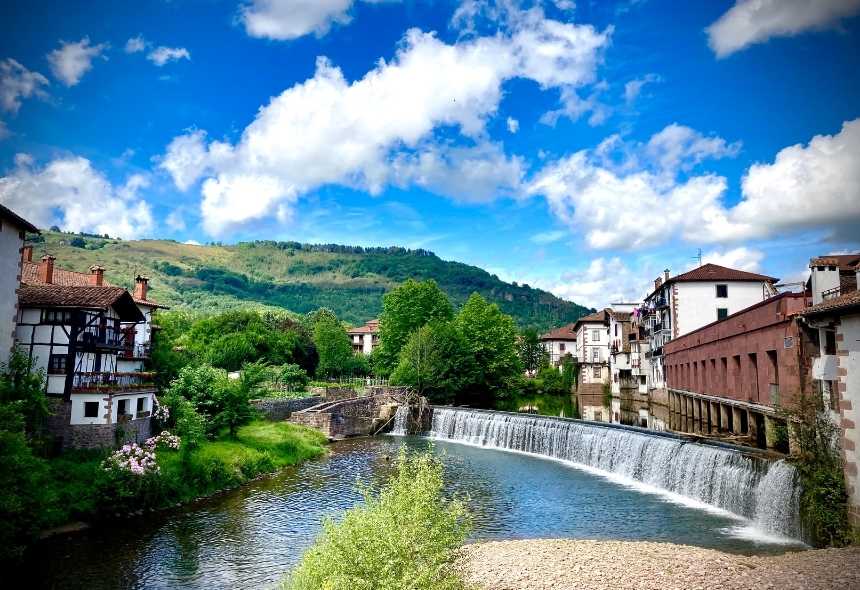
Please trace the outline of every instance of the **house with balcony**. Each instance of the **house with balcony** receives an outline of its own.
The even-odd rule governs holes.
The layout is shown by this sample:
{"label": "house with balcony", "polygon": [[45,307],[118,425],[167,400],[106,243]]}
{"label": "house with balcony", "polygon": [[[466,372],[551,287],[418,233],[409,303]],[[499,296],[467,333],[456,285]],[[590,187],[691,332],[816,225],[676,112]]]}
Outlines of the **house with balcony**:
{"label": "house with balcony", "polygon": [[39,231],[33,224],[22,218],[5,206],[0,205],[0,364],[7,364],[14,343],[15,325],[18,310],[17,301],[17,291],[20,285],[22,271],[21,256],[25,237],[27,232],[35,233]]}
{"label": "house with balcony", "polygon": [[123,288],[108,286],[67,286],[44,284],[40,285],[23,285],[19,290],[19,308],[16,335],[17,346],[31,361],[34,368],[44,370],[46,374],[46,395],[50,398],[53,412],[48,425],[58,448],[92,448],[114,445],[118,439],[143,440],[150,436],[150,420],[156,390],[153,373],[120,370],[119,359],[126,347],[124,326],[142,324],[144,318],[131,294]]}
{"label": "house with balcony", "polygon": [[608,387],[610,380],[609,365],[610,335],[609,326],[611,309],[607,308],[576,320],[574,330],[576,337],[576,357],[580,367],[577,389],[577,400],[581,417],[587,420],[611,422],[610,408],[604,407],[604,386]]}
{"label": "house with balcony", "polygon": [[647,383],[647,375],[642,366],[642,351],[647,348],[647,344],[636,320],[637,316],[636,312],[642,304],[636,303],[622,304],[612,303],[609,312],[609,360],[610,388],[612,396],[611,418],[613,422],[644,427],[662,428],[652,424]]}
{"label": "house with balcony", "polygon": [[369,356],[378,344],[379,338],[379,319],[368,320],[365,325],[348,330],[348,335],[355,353],[361,353]]}
{"label": "house with balcony", "polygon": [[552,330],[540,336],[540,340],[547,354],[547,356],[552,366],[556,367],[560,366],[562,360],[567,354],[575,358],[576,350],[576,338],[575,323],[572,323]]}
{"label": "house with balcony", "polygon": [[849,515],[853,526],[860,526],[860,477],[857,472],[860,465],[860,386],[860,290],[860,254],[813,258],[810,263],[811,274],[808,284],[813,304],[801,313],[814,343],[812,374],[814,390],[820,397],[822,406],[828,409],[832,419],[840,427],[841,435],[839,446],[842,452],[849,507]]}
{"label": "house with balcony", "polygon": [[640,321],[644,326],[648,339],[648,351],[646,355],[649,373],[648,380],[650,389],[666,390],[666,383],[663,358],[664,347],[668,342],[776,295],[776,278],[709,263],[673,277],[667,268],[663,275],[654,280],[654,290],[648,295],[639,311]]}

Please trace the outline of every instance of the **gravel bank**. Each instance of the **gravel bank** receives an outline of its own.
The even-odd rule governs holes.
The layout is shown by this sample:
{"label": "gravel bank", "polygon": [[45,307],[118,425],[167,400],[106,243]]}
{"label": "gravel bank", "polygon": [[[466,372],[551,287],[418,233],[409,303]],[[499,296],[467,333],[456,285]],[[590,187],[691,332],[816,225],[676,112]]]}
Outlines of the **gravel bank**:
{"label": "gravel bank", "polygon": [[812,550],[773,556],[741,556],[708,549],[663,543],[641,542],[562,540],[524,540],[480,543],[466,546],[463,551],[462,569],[468,582],[484,590],[554,589],[600,590],[619,589],[654,590],[731,590],[750,589],[807,590],[860,589],[860,547],[844,549]]}

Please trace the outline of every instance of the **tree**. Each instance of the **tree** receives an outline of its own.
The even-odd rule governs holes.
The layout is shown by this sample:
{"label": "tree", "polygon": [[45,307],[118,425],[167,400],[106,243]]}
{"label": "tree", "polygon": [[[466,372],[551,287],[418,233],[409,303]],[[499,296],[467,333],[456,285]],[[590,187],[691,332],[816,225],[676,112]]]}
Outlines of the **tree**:
{"label": "tree", "polygon": [[523,367],[530,375],[534,375],[542,367],[548,364],[549,356],[547,351],[540,339],[538,331],[534,328],[526,328],[520,335],[518,351],[519,357]]}
{"label": "tree", "polygon": [[194,366],[189,365],[181,369],[178,376],[171,384],[165,397],[165,401],[173,414],[179,406],[169,401],[177,397],[186,399],[193,403],[196,410],[208,419],[207,427],[212,431],[216,430],[212,421],[221,409],[221,404],[224,397],[224,393],[231,385],[226,371],[208,365]]}
{"label": "tree", "polygon": [[8,364],[0,366],[0,403],[11,405],[22,418],[24,430],[31,442],[41,431],[46,419],[51,412],[44,391],[44,384],[45,376],[44,371],[34,371],[30,359],[19,350],[15,349],[10,356]]}
{"label": "tree", "polygon": [[399,362],[391,377],[391,383],[410,386],[433,403],[449,403],[460,400],[479,377],[479,372],[467,342],[453,321],[434,321],[412,333],[406,345],[402,349]]}
{"label": "tree", "polygon": [[482,391],[488,399],[483,399],[481,403],[490,403],[494,397],[504,397],[524,371],[517,352],[517,331],[513,318],[501,312],[497,305],[488,303],[481,295],[474,292],[456,317],[456,323],[474,357],[480,374],[479,387],[473,391],[478,396]]}
{"label": "tree", "polygon": [[418,282],[411,278],[383,296],[383,310],[380,316],[380,338],[379,351],[374,357],[375,368],[382,374],[390,374],[398,364],[401,350],[405,345],[411,334],[433,320],[445,321],[453,319],[453,309],[446,295],[433,280]]}
{"label": "tree", "polygon": [[352,369],[354,353],[347,333],[343,325],[333,315],[319,314],[315,320],[313,326],[313,341],[319,357],[319,363],[317,367],[317,374],[328,377],[343,375]]}
{"label": "tree", "polygon": [[254,411],[249,402],[259,391],[260,386],[267,376],[267,367],[261,363],[249,363],[244,365],[238,379],[230,380],[229,384],[221,390],[218,399],[218,410],[212,419],[216,429],[227,428],[231,438],[235,437],[238,427],[250,421],[254,416]]}

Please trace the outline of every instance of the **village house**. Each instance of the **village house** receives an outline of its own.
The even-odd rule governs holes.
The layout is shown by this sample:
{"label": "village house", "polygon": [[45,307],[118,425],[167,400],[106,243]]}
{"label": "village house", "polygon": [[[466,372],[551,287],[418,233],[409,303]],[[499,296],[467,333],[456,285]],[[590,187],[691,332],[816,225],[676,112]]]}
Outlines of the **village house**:
{"label": "village house", "polygon": [[613,422],[663,430],[662,425],[653,425],[649,408],[649,400],[646,374],[642,366],[642,354],[648,343],[641,338],[638,323],[634,323],[635,311],[640,307],[639,303],[612,303],[609,312],[609,353],[610,387],[612,398],[611,414]]}
{"label": "village house", "polygon": [[38,264],[32,260],[32,246],[23,246],[17,258],[22,266],[16,334],[16,345],[33,362],[33,367],[46,371],[46,391],[54,411],[48,425],[58,447],[88,448],[114,445],[118,439],[141,441],[150,435],[150,418],[155,406],[154,374],[144,370],[151,354],[153,337],[158,328],[154,324],[155,311],[165,307],[149,298],[147,277],[137,275],[133,294],[106,281],[103,267],[94,264],[86,274],[56,267],[54,256],[45,254]]}
{"label": "village house", "polygon": [[348,335],[352,344],[354,352],[370,355],[378,343],[379,337],[379,319],[368,320],[365,325],[350,329]]}
{"label": "village house", "polygon": [[610,343],[609,324],[610,318],[609,309],[604,309],[579,319],[574,325],[576,340],[576,357],[580,367],[577,389],[577,401],[581,417],[587,420],[611,422],[609,411],[604,405],[604,387],[609,387],[609,357]]}
{"label": "village house", "polygon": [[575,323],[572,323],[552,330],[540,336],[541,343],[546,351],[549,361],[552,366],[557,367],[561,364],[561,361],[566,355],[575,356],[576,350],[576,340]]}
{"label": "village house", "polygon": [[39,229],[4,206],[0,204],[0,364],[7,364],[14,344],[15,328],[18,312],[18,302],[17,291],[20,285],[22,270],[22,249],[27,232],[37,233]]}
{"label": "village house", "polygon": [[847,492],[849,497],[849,515],[853,525],[860,526],[860,480],[858,476],[860,437],[860,332],[860,254],[813,258],[810,263],[811,274],[808,284],[811,294],[812,306],[804,310],[801,315],[814,340],[813,357],[811,372],[815,390],[841,431],[840,447],[842,451]]}

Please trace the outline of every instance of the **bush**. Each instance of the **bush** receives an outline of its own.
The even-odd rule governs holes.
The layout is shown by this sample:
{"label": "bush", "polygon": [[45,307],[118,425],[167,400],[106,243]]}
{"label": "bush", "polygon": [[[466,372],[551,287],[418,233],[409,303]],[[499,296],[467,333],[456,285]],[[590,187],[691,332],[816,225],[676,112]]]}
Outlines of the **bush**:
{"label": "bush", "polygon": [[322,533],[281,588],[292,590],[355,590],[374,589],[459,590],[465,587],[455,568],[456,551],[469,534],[470,522],[464,506],[458,501],[445,500],[442,495],[443,482],[441,462],[430,453],[410,457],[402,447],[396,465],[396,474],[376,497],[365,490],[365,504],[346,512],[341,522],[326,520]]}

